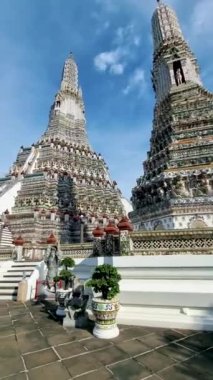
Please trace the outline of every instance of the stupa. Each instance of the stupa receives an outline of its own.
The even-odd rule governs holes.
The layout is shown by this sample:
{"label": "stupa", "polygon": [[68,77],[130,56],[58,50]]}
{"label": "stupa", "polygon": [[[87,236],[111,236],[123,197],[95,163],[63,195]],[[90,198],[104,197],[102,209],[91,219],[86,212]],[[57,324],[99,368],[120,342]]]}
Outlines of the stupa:
{"label": "stupa", "polygon": [[197,61],[183,35],[176,13],[170,8],[159,0],[152,18],[152,26],[154,47],[152,79],[156,100],[154,111],[153,126],[150,143],[150,150],[147,154],[147,158],[143,165],[144,173],[137,181],[137,185],[133,188],[132,199],[134,210],[130,215],[136,229],[152,230],[159,229],[180,229],[213,227],[213,126],[213,94],[206,90],[201,81]]}
{"label": "stupa", "polygon": [[16,160],[7,176],[0,180],[0,203],[11,211],[5,216],[14,237],[21,235],[24,240],[34,243],[45,241],[52,232],[63,243],[86,241],[91,239],[91,231],[97,223],[105,225],[109,219],[119,220],[124,212],[121,194],[115,181],[111,180],[107,166],[101,155],[96,153],[90,146],[85,127],[86,123],[84,105],[81,89],[78,85],[78,67],[71,53],[65,62],[60,86],[50,110],[49,121],[47,129],[38,141],[30,147],[21,147]]}

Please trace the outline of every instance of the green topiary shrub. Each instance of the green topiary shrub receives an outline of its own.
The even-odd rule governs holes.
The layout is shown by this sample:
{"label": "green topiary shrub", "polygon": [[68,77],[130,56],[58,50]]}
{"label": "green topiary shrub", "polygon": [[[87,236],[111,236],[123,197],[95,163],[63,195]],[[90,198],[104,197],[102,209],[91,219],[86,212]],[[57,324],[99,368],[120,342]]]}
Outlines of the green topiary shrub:
{"label": "green topiary shrub", "polygon": [[64,281],[64,286],[65,290],[69,288],[67,287],[72,287],[72,280],[73,280],[75,276],[74,275],[71,271],[66,269],[62,269],[59,274],[59,276],[60,280]]}
{"label": "green topiary shrub", "polygon": [[116,296],[119,292],[120,291],[119,286],[119,282],[121,279],[121,277],[116,268],[109,264],[104,264],[96,267],[91,280],[90,280],[85,284],[89,287],[92,287],[96,293],[102,292],[102,298],[106,300],[110,300]]}
{"label": "green topiary shrub", "polygon": [[59,277],[58,275],[54,277],[53,280],[55,284],[59,282],[60,280],[60,275]]}
{"label": "green topiary shrub", "polygon": [[73,280],[75,276],[71,270],[67,268],[72,268],[75,266],[75,262],[73,258],[69,257],[64,257],[60,263],[60,264],[63,268],[60,272],[58,276],[59,280],[62,280],[64,284],[64,288],[65,290],[72,286]]}
{"label": "green topiary shrub", "polygon": [[75,262],[73,258],[69,257],[64,257],[66,258],[63,258],[60,264],[62,267],[63,265],[65,269],[72,268],[75,266]]}

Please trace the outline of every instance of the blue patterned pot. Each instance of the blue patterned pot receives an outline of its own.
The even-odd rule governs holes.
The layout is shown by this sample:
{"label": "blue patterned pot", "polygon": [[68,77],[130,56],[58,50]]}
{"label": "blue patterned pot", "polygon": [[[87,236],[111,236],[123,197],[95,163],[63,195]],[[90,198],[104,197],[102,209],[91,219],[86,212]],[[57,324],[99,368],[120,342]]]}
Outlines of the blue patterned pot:
{"label": "blue patterned pot", "polygon": [[96,319],[95,326],[93,332],[94,335],[99,338],[105,339],[109,339],[117,337],[119,335],[119,331],[116,322],[116,318],[119,308],[119,299],[115,298],[111,300],[105,300],[101,298],[93,298],[92,303],[92,310],[94,315]]}

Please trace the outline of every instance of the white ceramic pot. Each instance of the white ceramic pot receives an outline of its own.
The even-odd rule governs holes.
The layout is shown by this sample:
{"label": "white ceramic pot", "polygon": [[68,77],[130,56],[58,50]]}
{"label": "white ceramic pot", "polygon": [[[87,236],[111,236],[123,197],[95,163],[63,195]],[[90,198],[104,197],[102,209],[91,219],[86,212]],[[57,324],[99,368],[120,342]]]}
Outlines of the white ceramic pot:
{"label": "white ceramic pot", "polygon": [[107,339],[111,339],[117,337],[119,334],[119,330],[116,323],[116,319],[117,313],[119,309],[119,303],[118,299],[115,298],[111,300],[105,300],[101,298],[93,298],[92,303],[92,310],[94,315],[96,319],[95,326],[93,332],[94,336],[98,338]]}
{"label": "white ceramic pot", "polygon": [[66,295],[71,296],[72,292],[72,290],[71,288],[67,290],[62,289],[58,289],[56,293],[56,300],[59,304],[57,309],[56,311],[56,315],[59,317],[64,317],[66,316],[64,302]]}

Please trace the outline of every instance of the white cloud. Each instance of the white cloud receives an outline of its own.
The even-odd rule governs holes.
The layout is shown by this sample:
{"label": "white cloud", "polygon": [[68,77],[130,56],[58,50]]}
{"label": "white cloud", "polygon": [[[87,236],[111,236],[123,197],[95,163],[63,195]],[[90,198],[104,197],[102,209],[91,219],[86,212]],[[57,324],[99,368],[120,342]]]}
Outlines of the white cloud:
{"label": "white cloud", "polygon": [[135,26],[131,23],[124,27],[120,27],[116,30],[115,35],[115,37],[113,43],[117,45],[124,45],[130,47],[133,45],[138,46],[140,45],[140,38],[137,34],[135,30]]}
{"label": "white cloud", "polygon": [[115,64],[111,65],[110,71],[112,74],[119,75],[123,74],[125,65],[124,64],[118,63],[119,64]]}
{"label": "white cloud", "polygon": [[118,75],[122,75],[128,63],[132,58],[134,56],[135,50],[140,44],[140,37],[135,33],[135,29],[133,24],[129,24],[125,27],[121,27],[117,28],[114,39],[111,44],[115,46],[114,49],[107,51],[102,52],[95,56],[94,60],[94,64],[97,70],[104,72],[108,70],[111,74]]}
{"label": "white cloud", "polygon": [[129,78],[127,86],[125,87],[123,91],[124,95],[128,95],[131,91],[137,90],[139,93],[140,96],[143,92],[146,84],[145,77],[145,71],[141,68],[136,68],[135,70]]}
{"label": "white cloud", "polygon": [[109,70],[110,73],[117,75],[119,75],[123,73],[125,64],[120,62],[120,61],[123,57],[125,55],[125,51],[121,49],[117,48],[117,49],[105,52],[103,52],[97,55],[94,59],[94,63],[96,68],[100,71],[104,71]]}

